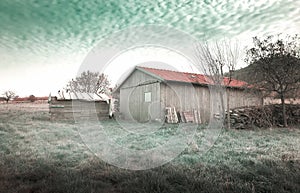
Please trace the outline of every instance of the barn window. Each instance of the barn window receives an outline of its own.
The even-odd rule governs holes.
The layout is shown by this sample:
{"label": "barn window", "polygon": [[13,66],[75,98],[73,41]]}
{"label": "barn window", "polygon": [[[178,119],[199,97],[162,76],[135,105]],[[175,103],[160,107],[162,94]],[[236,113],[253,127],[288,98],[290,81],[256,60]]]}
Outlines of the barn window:
{"label": "barn window", "polygon": [[145,92],[144,95],[144,101],[147,102],[151,102],[151,92]]}

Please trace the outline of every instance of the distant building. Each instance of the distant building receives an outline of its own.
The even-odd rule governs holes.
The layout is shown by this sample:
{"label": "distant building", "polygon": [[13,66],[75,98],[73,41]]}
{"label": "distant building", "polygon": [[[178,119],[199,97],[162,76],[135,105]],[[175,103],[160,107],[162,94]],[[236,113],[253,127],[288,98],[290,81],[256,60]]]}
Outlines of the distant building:
{"label": "distant building", "polygon": [[0,103],[6,103],[6,98],[4,97],[0,97]]}
{"label": "distant building", "polygon": [[[146,122],[150,120],[160,120],[165,119],[165,113],[166,107],[175,107],[177,112],[190,111],[196,110],[200,112],[201,122],[208,122],[213,115],[220,112],[221,104],[213,97],[221,98],[212,92],[214,91],[208,88],[214,84],[212,84],[205,75],[167,70],[142,67],[136,67],[128,77],[121,83],[116,92],[119,92],[120,102],[120,116],[129,120],[135,120],[141,122]],[[260,93],[247,92],[247,84],[246,82],[233,79],[227,87],[230,95],[230,108],[245,106],[262,105],[263,101]],[[224,82],[229,81],[225,77]],[[227,103],[224,96],[224,102]]]}

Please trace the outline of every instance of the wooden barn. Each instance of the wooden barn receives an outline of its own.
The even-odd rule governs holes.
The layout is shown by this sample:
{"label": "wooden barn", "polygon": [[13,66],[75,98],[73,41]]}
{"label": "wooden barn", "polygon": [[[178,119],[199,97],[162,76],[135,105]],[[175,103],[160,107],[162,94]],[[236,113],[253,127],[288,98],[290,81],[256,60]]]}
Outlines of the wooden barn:
{"label": "wooden barn", "polygon": [[64,98],[53,97],[49,97],[49,110],[52,120],[69,120],[73,121],[82,120],[96,120],[94,121],[108,119],[110,114],[110,98],[107,96],[95,96],[94,94],[86,93],[73,93]]}
{"label": "wooden barn", "polygon": [[[212,85],[204,75],[199,74],[182,72],[142,67],[136,67],[124,81],[120,85],[117,91],[120,92],[120,117],[129,120],[134,120],[140,122],[146,122],[153,120],[163,121],[166,117],[166,110],[170,110],[175,109],[178,115],[184,115],[184,113],[192,112],[196,112],[200,123],[207,122],[217,114],[221,112],[220,95],[214,93],[214,89],[209,89]],[[247,83],[239,80],[232,80],[227,88],[230,95],[230,108],[245,106],[262,105],[263,101],[260,93],[247,92],[248,89],[246,89]],[[223,96],[224,101],[226,104],[225,96]]]}

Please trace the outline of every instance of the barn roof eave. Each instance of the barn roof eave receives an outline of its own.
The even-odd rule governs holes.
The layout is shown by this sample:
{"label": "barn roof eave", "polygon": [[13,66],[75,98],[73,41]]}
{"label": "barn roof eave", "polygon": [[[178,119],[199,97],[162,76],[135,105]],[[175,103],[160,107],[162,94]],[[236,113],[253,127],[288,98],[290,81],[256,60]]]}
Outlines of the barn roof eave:
{"label": "barn roof eave", "polygon": [[186,84],[195,85],[207,87],[208,85],[209,84],[198,83],[188,82],[173,80],[165,80],[161,82],[168,83],[168,82],[177,83]]}
{"label": "barn roof eave", "polygon": [[166,80],[161,77],[157,75],[146,70],[141,67],[137,67],[139,66],[136,67],[134,68],[144,73],[157,79],[163,82]]}
{"label": "barn roof eave", "polygon": [[[213,84],[208,84],[193,82],[186,82],[174,80],[167,80],[163,81],[165,83],[170,82],[177,83],[188,84],[200,86],[206,87],[211,86],[217,86]],[[243,86],[237,86],[221,85],[223,86],[230,89],[237,89],[241,90],[250,89],[256,89],[254,88],[247,87]]]}
{"label": "barn roof eave", "polygon": [[156,75],[147,71],[140,67],[136,66],[129,74],[121,83],[121,84],[116,87],[118,88],[115,88],[113,92],[119,92],[121,87],[122,87],[123,83],[127,80],[127,78],[131,76],[135,70],[138,70],[144,73],[157,79],[161,82],[165,82],[167,80],[165,80],[159,76]]}

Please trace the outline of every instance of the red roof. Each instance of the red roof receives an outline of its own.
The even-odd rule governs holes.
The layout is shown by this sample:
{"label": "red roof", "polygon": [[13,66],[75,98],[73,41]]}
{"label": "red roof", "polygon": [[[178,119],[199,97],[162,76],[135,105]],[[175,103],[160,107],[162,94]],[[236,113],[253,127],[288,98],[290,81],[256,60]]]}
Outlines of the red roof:
{"label": "red roof", "polygon": [[[193,73],[174,71],[162,69],[158,69],[145,67],[138,67],[146,71],[151,74],[158,76],[164,80],[169,81],[173,81],[190,83],[197,84],[203,84],[207,85],[209,84],[213,84],[212,80],[208,78],[208,77],[202,74]],[[234,79],[231,79],[231,81],[229,85],[228,85],[229,79],[228,77],[224,77],[224,85],[228,86],[233,87],[243,87],[249,84],[246,82]]]}

